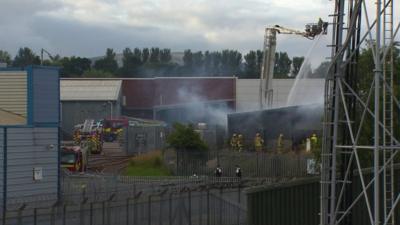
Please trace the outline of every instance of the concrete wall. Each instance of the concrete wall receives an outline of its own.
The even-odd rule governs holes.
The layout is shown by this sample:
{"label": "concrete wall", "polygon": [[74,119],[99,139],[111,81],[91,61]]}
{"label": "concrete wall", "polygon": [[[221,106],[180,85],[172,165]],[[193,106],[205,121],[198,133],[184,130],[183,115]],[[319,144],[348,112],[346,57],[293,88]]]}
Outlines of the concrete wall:
{"label": "concrete wall", "polygon": [[[61,122],[61,126],[63,134],[63,137],[67,138],[71,138],[73,131],[74,125],[82,123],[87,119],[93,119],[98,120],[103,119],[110,116],[111,112],[111,105],[106,101],[63,101],[61,104],[62,115]],[[113,116],[117,117],[121,115],[121,109],[120,102],[113,101]]]}

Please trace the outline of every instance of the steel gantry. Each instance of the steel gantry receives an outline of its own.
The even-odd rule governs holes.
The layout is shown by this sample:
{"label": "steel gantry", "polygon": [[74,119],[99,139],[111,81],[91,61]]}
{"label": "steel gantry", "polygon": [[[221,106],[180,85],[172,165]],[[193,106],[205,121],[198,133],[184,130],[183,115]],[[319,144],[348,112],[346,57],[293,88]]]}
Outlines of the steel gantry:
{"label": "steel gantry", "polygon": [[[325,93],[324,135],[321,162],[321,225],[352,224],[352,210],[359,204],[365,205],[369,223],[373,225],[395,224],[395,209],[400,200],[400,192],[395,190],[394,183],[394,161],[400,149],[398,125],[398,114],[400,107],[395,81],[399,76],[399,71],[394,70],[394,47],[400,24],[394,6],[396,2],[392,0],[378,0],[374,1],[356,0],[334,0],[335,11],[332,15],[332,49],[331,62],[327,76]],[[371,65],[363,63],[361,67],[359,52],[364,48],[371,52]],[[369,166],[373,170],[364,170]],[[374,11],[373,17],[370,11]]]}

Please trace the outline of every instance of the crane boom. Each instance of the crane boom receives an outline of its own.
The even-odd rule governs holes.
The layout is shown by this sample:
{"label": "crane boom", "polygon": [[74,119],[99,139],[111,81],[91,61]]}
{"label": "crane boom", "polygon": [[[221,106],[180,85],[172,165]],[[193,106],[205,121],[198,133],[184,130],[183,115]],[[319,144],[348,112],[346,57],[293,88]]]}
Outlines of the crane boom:
{"label": "crane boom", "polygon": [[276,42],[276,38],[277,34],[284,34],[297,35],[302,36],[308,39],[312,40],[318,35],[322,34],[326,34],[328,23],[324,22],[320,19],[317,24],[307,24],[305,31],[300,31],[283,27],[278,25],[271,27],[266,28],[265,31],[263,51],[263,58],[262,62],[260,80],[259,103],[261,111],[266,105],[268,109],[272,107],[273,99],[272,79],[273,77],[275,62]]}
{"label": "crane boom", "polygon": [[46,50],[42,48],[41,51],[41,65],[43,65],[43,61],[44,53],[46,53],[50,59],[50,60],[54,61],[55,58]]}

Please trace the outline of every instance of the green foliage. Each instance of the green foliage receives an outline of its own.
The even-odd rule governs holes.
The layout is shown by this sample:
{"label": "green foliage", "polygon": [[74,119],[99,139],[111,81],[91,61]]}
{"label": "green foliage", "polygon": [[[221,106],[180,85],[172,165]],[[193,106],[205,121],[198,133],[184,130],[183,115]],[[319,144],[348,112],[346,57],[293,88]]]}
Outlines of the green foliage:
{"label": "green foliage", "polygon": [[133,52],[132,52],[130,48],[125,48],[123,51],[123,65],[121,69],[120,67],[118,74],[122,77],[132,77],[136,74],[138,73],[139,68],[142,64],[142,58],[141,60],[142,53],[140,49],[136,48],[135,48]]}
{"label": "green foliage", "polygon": [[304,61],[304,57],[293,57],[292,62],[293,66],[292,64],[292,75],[295,77],[299,73],[301,66]]}
{"label": "green foliage", "polygon": [[104,58],[100,59],[95,62],[94,68],[98,70],[102,70],[108,72],[112,74],[115,74],[118,68],[118,66],[117,62],[115,58],[116,54],[114,53],[113,49],[109,48],[106,50],[106,54]]}
{"label": "green foliage", "polygon": [[244,56],[245,62],[245,74],[247,75],[246,78],[259,78],[260,76],[260,71],[258,62],[257,57],[257,52],[255,51],[250,51],[249,53]]}
{"label": "green foliage", "polygon": [[130,161],[129,166],[125,169],[124,174],[130,176],[167,176],[171,175],[171,174],[167,167],[164,165],[161,151],[156,151],[140,155],[134,158]]}
{"label": "green foliage", "polygon": [[291,60],[286,52],[279,52],[275,53],[275,57],[274,76],[276,78],[288,78],[288,74],[289,75],[292,62],[292,60]]}
{"label": "green foliage", "polygon": [[169,145],[177,150],[198,151],[203,151],[208,149],[208,147],[205,142],[201,139],[200,135],[194,129],[193,125],[184,125],[179,123],[175,123],[173,126],[173,131],[167,138],[167,142]]}
{"label": "green foliage", "polygon": [[160,62],[160,49],[158,48],[151,48],[150,52],[150,56],[149,61],[150,63],[155,64]]}
{"label": "green foliage", "polygon": [[6,51],[0,50],[0,62],[6,63],[7,65],[11,65],[11,55]]}
{"label": "green foliage", "polygon": [[86,70],[82,75],[82,77],[89,78],[112,78],[113,76],[114,75],[109,72],[100,70],[92,69],[88,69],[90,70]]}
{"label": "green foliage", "polygon": [[20,48],[17,54],[14,59],[13,64],[14,67],[25,67],[29,65],[40,65],[40,59],[30,48],[26,47],[24,48]]}
{"label": "green foliage", "polygon": [[73,57],[65,57],[60,60],[60,63],[62,68],[60,72],[61,76],[64,77],[81,77],[85,71],[90,70],[91,66],[91,62],[88,58],[84,58],[72,56]]}

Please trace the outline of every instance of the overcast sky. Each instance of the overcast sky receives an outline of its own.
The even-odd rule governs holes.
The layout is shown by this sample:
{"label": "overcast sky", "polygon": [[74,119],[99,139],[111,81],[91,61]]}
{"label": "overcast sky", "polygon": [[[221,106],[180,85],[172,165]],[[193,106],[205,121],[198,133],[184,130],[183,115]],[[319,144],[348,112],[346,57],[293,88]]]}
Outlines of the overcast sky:
{"label": "overcast sky", "polygon": [[[333,11],[333,5],[331,1],[325,0],[0,0],[0,49],[8,50],[13,56],[18,48],[24,46],[30,47],[38,53],[41,47],[54,54],[65,56],[77,55],[88,57],[103,55],[106,47],[113,48],[120,53],[124,47],[155,47],[170,48],[174,51],[181,51],[185,49],[206,50],[236,49],[243,52],[253,49],[262,49],[264,28],[269,25],[277,24],[288,27],[303,30],[306,23],[317,21],[319,17],[326,20]],[[280,35],[278,39],[278,51],[287,51],[291,56],[304,55],[313,43],[301,37]],[[319,47],[318,55],[322,57],[326,52],[324,47]]]}

